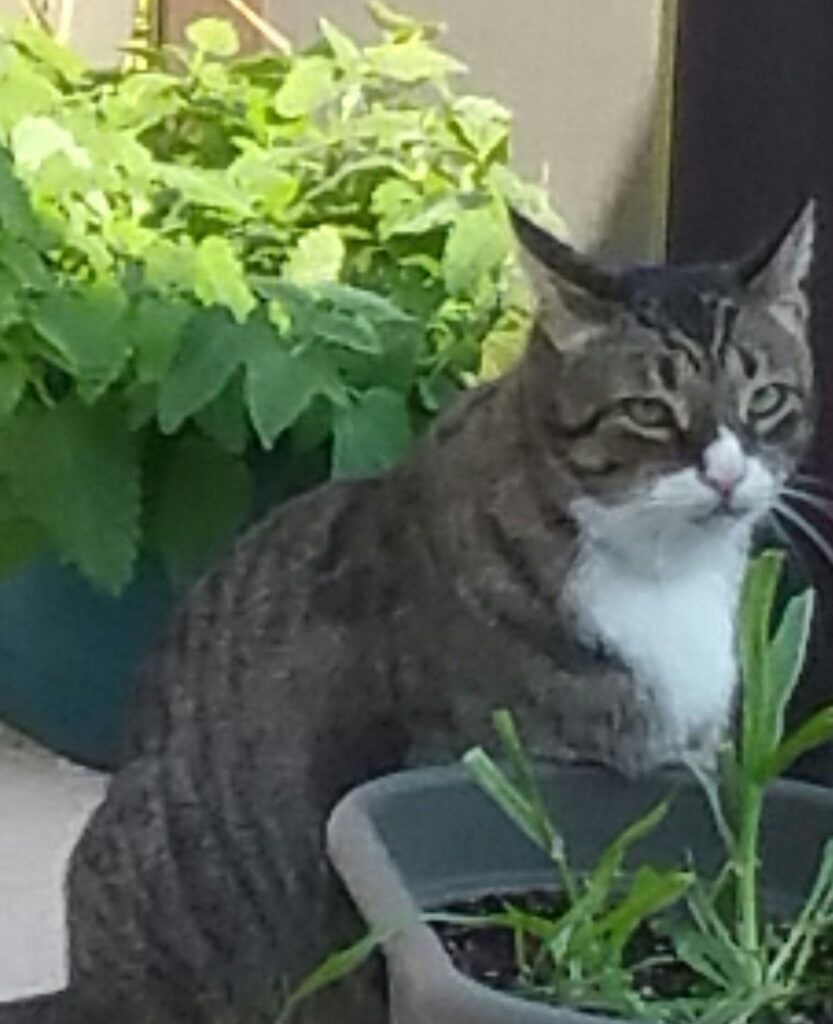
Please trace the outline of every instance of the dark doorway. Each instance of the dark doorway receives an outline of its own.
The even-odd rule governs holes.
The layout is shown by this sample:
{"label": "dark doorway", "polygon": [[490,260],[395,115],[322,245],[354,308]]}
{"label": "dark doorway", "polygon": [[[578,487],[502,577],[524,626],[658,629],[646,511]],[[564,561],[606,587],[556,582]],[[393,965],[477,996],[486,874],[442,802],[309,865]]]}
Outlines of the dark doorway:
{"label": "dark doorway", "polygon": [[[778,228],[810,194],[819,197],[821,227],[812,289],[815,345],[820,368],[823,408],[818,443],[811,467],[833,485],[833,232],[825,228],[833,223],[833,1],[819,0],[680,0],[677,70],[677,97],[670,220],[670,256],[676,261],[734,256]],[[822,607],[817,619],[813,648],[797,711],[802,716],[817,704],[833,702],[833,571],[803,547],[812,579],[822,592]],[[812,756],[800,767],[803,774],[833,783],[833,749]],[[830,537],[833,531],[822,519],[818,525]]]}

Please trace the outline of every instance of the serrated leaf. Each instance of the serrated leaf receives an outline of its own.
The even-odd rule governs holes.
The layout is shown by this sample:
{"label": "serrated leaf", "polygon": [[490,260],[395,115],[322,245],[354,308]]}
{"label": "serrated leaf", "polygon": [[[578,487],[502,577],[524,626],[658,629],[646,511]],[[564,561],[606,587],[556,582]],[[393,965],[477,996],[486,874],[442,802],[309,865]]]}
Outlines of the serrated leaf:
{"label": "serrated leaf", "polygon": [[321,354],[313,350],[289,351],[276,337],[267,343],[259,344],[251,353],[247,362],[245,391],[247,404],[253,425],[264,448],[271,448],[282,433],[295,423],[316,395],[340,389],[340,384],[334,370]]}
{"label": "serrated leaf", "polygon": [[158,383],[168,374],[177,351],[181,343],[186,322],[194,315],[194,307],[174,298],[162,299],[155,296],[144,296],[129,311],[124,322],[125,339],[133,356],[137,380],[142,384]]}
{"label": "serrated leaf", "polygon": [[182,333],[182,340],[168,376],[162,380],[159,391],[159,421],[163,433],[174,433],[187,418],[216,398],[244,359],[249,328],[236,325],[227,311],[218,308],[195,313],[187,322]]}
{"label": "serrated leaf", "polygon": [[117,401],[103,401],[88,409],[74,398],[69,398],[50,410],[33,404],[19,410],[0,435],[0,467],[20,512],[38,523],[59,555],[77,566],[92,582],[116,594],[130,581],[139,543],[140,495],[138,462],[134,439],[126,427],[123,411]]}
{"label": "serrated leaf", "polygon": [[347,406],[336,409],[334,419],[333,474],[336,478],[350,477],[382,471],[395,464],[408,449],[412,434],[406,399],[402,394],[385,388],[374,388],[361,395]]}
{"label": "serrated leaf", "polygon": [[290,252],[283,269],[283,277],[292,284],[307,287],[326,282],[337,281],[342,271],[346,252],[344,242],[338,230],[330,225],[323,225],[307,232],[300,238]]}
{"label": "serrated leaf", "polygon": [[179,583],[186,581],[205,566],[224,547],[228,545],[251,513],[252,487],[250,475],[243,462],[224,451],[211,441],[197,436],[185,436],[172,441],[152,492],[153,496],[148,515],[148,535],[151,546],[161,554],[172,578]]}
{"label": "serrated leaf", "polygon": [[480,282],[485,275],[499,268],[510,252],[509,235],[491,207],[461,211],[450,232],[443,255],[443,274],[446,285],[451,294],[457,296],[471,292]]}
{"label": "serrated leaf", "polygon": [[382,77],[409,84],[421,81],[442,81],[450,74],[462,74],[467,70],[464,64],[436,49],[423,39],[417,36],[411,36],[401,41],[393,41],[374,47],[370,47],[365,50],[365,55],[372,69]]}
{"label": "serrated leaf", "polygon": [[199,51],[212,56],[223,57],[233,57],[240,51],[240,40],[237,32],[232,23],[227,20],[218,18],[203,18],[188,25],[185,32],[187,40]]}
{"label": "serrated leaf", "polygon": [[93,401],[118,377],[125,365],[129,352],[127,334],[121,327],[127,310],[127,299],[122,290],[113,285],[99,285],[83,289],[54,291],[34,300],[31,309],[32,323],[45,340],[62,356],[71,372],[80,379],[79,389],[86,400]]}
{"label": "serrated leaf", "polygon": [[202,241],[197,248],[194,286],[195,294],[206,306],[219,305],[227,307],[240,323],[244,322],[258,305],[247,281],[245,271],[230,242],[218,236],[210,236]]}
{"label": "serrated leaf", "polygon": [[309,115],[334,98],[337,93],[337,87],[335,77],[336,69],[332,60],[322,56],[307,56],[295,61],[274,99],[274,107],[279,116],[289,119],[295,119]]}
{"label": "serrated leaf", "polygon": [[250,436],[245,407],[241,377],[237,373],[216,398],[194,414],[194,421],[200,430],[230,454],[241,455],[246,451]]}

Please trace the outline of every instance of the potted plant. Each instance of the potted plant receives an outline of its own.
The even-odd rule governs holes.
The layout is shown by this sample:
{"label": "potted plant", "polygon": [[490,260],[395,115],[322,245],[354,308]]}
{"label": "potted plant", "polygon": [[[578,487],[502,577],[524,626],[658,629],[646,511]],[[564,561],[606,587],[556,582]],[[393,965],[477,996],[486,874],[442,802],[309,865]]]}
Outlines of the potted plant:
{"label": "potted plant", "polygon": [[370,4],[381,33],[377,44],[361,47],[328,22],[310,51],[242,58],[232,25],[212,18],[191,25],[188,48],[135,49],[123,69],[96,73],[39,27],[26,22],[0,35],[0,585],[0,714],[77,759],[106,765],[115,762],[136,660],[168,610],[176,587],[187,581],[264,505],[328,478],[385,468],[459,388],[514,356],[524,337],[528,302],[513,263],[504,196],[542,212],[544,193],[517,180],[509,169],[509,114],[492,100],[453,93],[450,82],[463,68],[433,44],[433,29]]}
{"label": "potted plant", "polygon": [[328,835],[331,859],[373,932],[363,944],[341,954],[298,990],[299,1000],[360,961],[380,942],[387,958],[393,1021],[402,1024],[548,1024],[615,1019],[714,1024],[828,1020],[833,999],[833,796],[825,789],[777,778],[793,759],[833,734],[833,710],[825,708],[789,737],[784,735],[784,709],[798,679],[812,612],[810,593],[792,599],[771,633],[780,556],[767,552],[750,569],[742,610],[743,703],[737,743],[726,747],[719,777],[694,769],[629,780],[595,767],[530,767],[507,713],[496,716],[506,762],[503,768],[481,750],[471,751],[464,766],[408,772],[366,784],[347,796],[332,814]]}

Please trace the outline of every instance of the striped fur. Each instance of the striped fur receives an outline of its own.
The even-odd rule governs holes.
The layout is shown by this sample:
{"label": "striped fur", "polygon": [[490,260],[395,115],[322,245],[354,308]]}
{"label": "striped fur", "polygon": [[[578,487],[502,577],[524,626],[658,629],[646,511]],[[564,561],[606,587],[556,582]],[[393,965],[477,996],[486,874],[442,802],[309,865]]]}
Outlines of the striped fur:
{"label": "striped fur", "polygon": [[[453,758],[488,735],[490,713],[498,706],[512,706],[532,751],[539,756],[594,759],[633,773],[680,756],[704,738],[670,731],[662,709],[627,662],[577,626],[575,608],[563,599],[587,540],[576,502],[611,509],[698,460],[723,423],[780,479],[792,468],[810,434],[811,368],[805,339],[767,311],[788,296],[760,278],[781,259],[782,245],[751,282],[726,267],[701,270],[640,269],[623,274],[564,266],[566,247],[542,247],[521,222],[520,235],[543,271],[540,314],[526,357],[511,375],[464,397],[402,466],[379,479],[332,484],[282,506],[241,540],[226,560],[197,584],[143,671],[130,755],[73,854],[67,886],[71,971],[68,990],[52,997],[0,1007],[0,1024],[197,1024],[271,1021],[289,990],[333,945],[356,934],[357,924],[326,865],[322,847],[324,822],[335,800],[356,782],[404,765]],[[382,1024],[384,1012],[380,979],[372,971],[303,1008],[297,1020],[319,1024]],[[749,418],[750,397],[774,380],[791,388],[782,410],[764,431]]]}

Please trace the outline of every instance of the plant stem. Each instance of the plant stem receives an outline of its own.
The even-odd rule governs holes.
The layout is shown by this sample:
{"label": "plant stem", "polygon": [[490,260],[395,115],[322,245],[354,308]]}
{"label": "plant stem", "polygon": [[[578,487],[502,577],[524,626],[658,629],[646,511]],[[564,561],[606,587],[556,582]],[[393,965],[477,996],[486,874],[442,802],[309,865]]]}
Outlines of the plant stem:
{"label": "plant stem", "polygon": [[740,948],[751,954],[757,953],[759,946],[758,893],[758,877],[759,867],[758,852],[763,805],[763,786],[747,777],[744,781],[741,805],[741,818],[737,857],[737,907]]}

